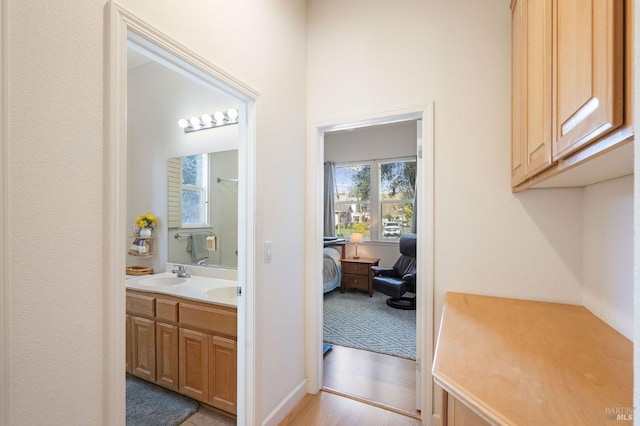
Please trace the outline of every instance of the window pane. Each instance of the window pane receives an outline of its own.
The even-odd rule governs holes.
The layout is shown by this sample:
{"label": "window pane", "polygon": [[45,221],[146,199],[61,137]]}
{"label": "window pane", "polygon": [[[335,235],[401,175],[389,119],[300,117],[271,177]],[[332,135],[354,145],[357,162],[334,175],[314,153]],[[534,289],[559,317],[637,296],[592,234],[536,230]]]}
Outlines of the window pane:
{"label": "window pane", "polygon": [[183,157],[182,162],[182,184],[185,185],[199,186],[203,186],[203,177],[205,176],[204,169],[204,159],[205,155],[193,155]]}
{"label": "window pane", "polygon": [[354,165],[350,166],[336,167],[335,173],[336,181],[336,202],[353,201],[370,201],[370,165]]}
{"label": "window pane", "polygon": [[364,240],[370,240],[370,204],[368,203],[336,203],[336,236],[349,239],[352,232],[360,232],[364,234]]}
{"label": "window pane", "polygon": [[416,174],[416,161],[408,161],[384,163],[380,164],[380,196],[381,200],[412,200],[414,197]]}
{"label": "window pane", "polygon": [[411,232],[411,228],[413,216],[413,203],[405,202],[386,202],[381,205],[382,229],[382,240],[397,239],[402,235]]}
{"label": "window pane", "polygon": [[204,203],[203,196],[203,191],[199,189],[189,189],[183,188],[182,193],[182,221],[183,225],[201,225],[205,224],[204,211],[203,207]]}

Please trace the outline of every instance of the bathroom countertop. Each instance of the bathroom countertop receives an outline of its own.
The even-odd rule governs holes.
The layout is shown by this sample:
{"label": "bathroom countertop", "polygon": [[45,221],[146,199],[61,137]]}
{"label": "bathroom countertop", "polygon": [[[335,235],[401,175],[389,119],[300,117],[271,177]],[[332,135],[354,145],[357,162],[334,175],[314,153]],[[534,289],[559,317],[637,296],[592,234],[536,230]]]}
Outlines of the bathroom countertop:
{"label": "bathroom countertop", "polygon": [[193,275],[187,278],[180,279],[174,274],[165,272],[158,274],[138,276],[134,278],[127,278],[125,281],[126,289],[163,294],[230,307],[237,308],[237,281]]}

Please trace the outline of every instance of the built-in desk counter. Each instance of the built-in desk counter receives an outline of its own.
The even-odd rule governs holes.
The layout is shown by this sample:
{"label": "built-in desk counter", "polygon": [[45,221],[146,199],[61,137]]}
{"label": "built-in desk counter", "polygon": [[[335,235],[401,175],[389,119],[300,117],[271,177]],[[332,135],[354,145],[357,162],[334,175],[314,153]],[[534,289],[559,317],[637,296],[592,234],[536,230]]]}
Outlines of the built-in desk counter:
{"label": "built-in desk counter", "polygon": [[631,342],[583,307],[579,306],[453,293],[447,293],[434,360],[433,373],[436,383],[443,388],[443,425],[576,425],[631,424],[633,399],[633,348]]}

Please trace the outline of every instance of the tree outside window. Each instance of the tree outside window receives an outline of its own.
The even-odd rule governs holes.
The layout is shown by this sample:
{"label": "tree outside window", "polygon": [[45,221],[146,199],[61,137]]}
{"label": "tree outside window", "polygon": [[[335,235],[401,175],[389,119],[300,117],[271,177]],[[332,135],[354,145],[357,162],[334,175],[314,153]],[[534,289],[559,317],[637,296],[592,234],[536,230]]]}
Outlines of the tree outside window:
{"label": "tree outside window", "polygon": [[340,237],[350,238],[351,232],[363,232],[365,240],[370,238],[370,182],[371,166],[368,164],[353,164],[355,165],[336,166],[336,197],[335,201],[336,211],[336,235]]}
{"label": "tree outside window", "polygon": [[415,192],[416,170],[416,160],[385,162],[380,164],[380,211],[382,234],[382,239],[397,239],[403,234],[411,232],[411,228],[413,219],[413,209]]}

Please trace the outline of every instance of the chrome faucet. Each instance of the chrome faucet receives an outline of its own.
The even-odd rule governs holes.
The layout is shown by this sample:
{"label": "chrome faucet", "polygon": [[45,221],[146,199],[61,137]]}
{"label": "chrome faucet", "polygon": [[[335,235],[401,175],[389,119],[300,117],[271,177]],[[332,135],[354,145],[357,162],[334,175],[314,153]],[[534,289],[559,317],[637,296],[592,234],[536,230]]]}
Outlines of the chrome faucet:
{"label": "chrome faucet", "polygon": [[206,266],[206,264],[207,258],[202,258],[204,259],[200,259],[197,263],[197,266]]}
{"label": "chrome faucet", "polygon": [[176,273],[177,275],[177,277],[185,278],[189,278],[191,276],[190,275],[187,271],[185,266],[183,265],[174,265],[174,268],[177,268],[172,270],[172,273]]}

